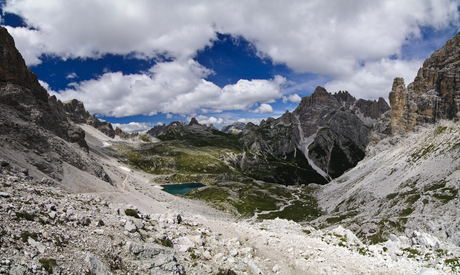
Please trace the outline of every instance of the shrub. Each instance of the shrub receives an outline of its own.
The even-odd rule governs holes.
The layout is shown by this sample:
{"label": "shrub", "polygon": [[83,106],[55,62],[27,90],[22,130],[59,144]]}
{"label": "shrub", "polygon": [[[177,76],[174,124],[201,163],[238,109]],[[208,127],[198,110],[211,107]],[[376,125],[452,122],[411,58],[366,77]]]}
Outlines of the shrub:
{"label": "shrub", "polygon": [[27,242],[29,237],[30,237],[36,241],[37,241],[38,237],[37,233],[33,232],[31,232],[25,231],[21,233],[21,238],[23,242]]}
{"label": "shrub", "polygon": [[162,237],[164,238],[159,239],[161,238],[155,240],[157,243],[162,245],[166,247],[170,247],[172,248],[174,246],[172,241],[168,238],[166,237]]}
{"label": "shrub", "polygon": [[125,213],[127,216],[131,216],[135,218],[139,218],[137,219],[141,218],[139,217],[137,212],[133,209],[127,209],[126,208]]}
{"label": "shrub", "polygon": [[30,221],[34,221],[34,218],[37,216],[34,214],[30,214],[26,212],[15,212],[15,213],[18,218],[22,218],[27,220]]}

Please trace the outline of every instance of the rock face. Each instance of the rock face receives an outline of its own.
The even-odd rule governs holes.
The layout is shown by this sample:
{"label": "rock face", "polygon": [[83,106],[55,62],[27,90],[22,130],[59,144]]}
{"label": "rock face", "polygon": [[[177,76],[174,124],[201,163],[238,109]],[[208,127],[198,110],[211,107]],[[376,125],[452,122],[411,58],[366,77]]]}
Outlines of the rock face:
{"label": "rock face", "polygon": [[393,238],[391,234],[402,232],[415,232],[409,236],[411,244],[419,244],[436,249],[436,240],[427,238],[416,232],[420,230],[442,240],[447,240],[456,244],[460,243],[458,206],[460,202],[458,180],[460,163],[459,159],[460,129],[458,124],[460,96],[459,88],[460,34],[458,34],[425,61],[414,81],[406,87],[403,78],[395,78],[389,97],[392,110],[380,116],[371,133],[365,159],[352,169],[317,192],[319,204],[327,214],[317,220],[323,226],[333,220],[354,227],[358,236],[365,236],[371,243]]}
{"label": "rock face", "polygon": [[255,150],[265,151],[272,155],[277,156],[302,153],[310,165],[306,169],[313,168],[314,172],[311,177],[317,179],[319,174],[324,179],[334,178],[339,176],[348,169],[355,166],[364,156],[365,149],[369,141],[368,137],[371,129],[376,122],[378,117],[390,109],[388,105],[382,97],[377,101],[356,99],[346,91],[340,91],[334,94],[328,93],[323,87],[317,87],[312,95],[304,97],[299,105],[293,113],[287,112],[278,119],[269,118],[258,126],[248,124],[243,133],[243,139],[246,145]]}
{"label": "rock face", "polygon": [[146,134],[149,134],[153,136],[157,136],[162,133],[163,129],[167,126],[164,124],[162,125],[157,125],[152,128],[146,132],[148,133]]}
{"label": "rock face", "polygon": [[61,180],[63,173],[62,163],[65,162],[77,168],[90,173],[106,181],[110,181],[110,179],[99,164],[92,160],[88,153],[88,146],[85,140],[84,130],[68,122],[62,103],[53,96],[49,97],[48,93],[39,83],[36,76],[26,65],[20,54],[15,47],[13,39],[4,28],[0,27],[0,130],[1,150],[3,155],[8,155],[12,158],[22,159],[39,171],[57,180]]}
{"label": "rock face", "polygon": [[[76,100],[78,99],[73,99],[69,101],[63,102],[63,107],[66,113],[68,119],[76,123],[82,123],[87,124],[97,129],[111,138],[115,138],[115,132],[110,122],[101,121],[87,111],[85,109],[83,102]],[[124,133],[120,132],[118,133],[122,135]]]}
{"label": "rock face", "polygon": [[448,41],[445,46],[435,52],[424,62],[423,67],[419,69],[418,73],[413,82],[406,87],[402,78],[395,78],[389,97],[392,110],[391,123],[392,134],[399,134],[413,131],[416,126],[427,123],[432,124],[441,119],[458,120],[460,116],[460,84],[458,80],[460,76],[460,34],[458,34]]}

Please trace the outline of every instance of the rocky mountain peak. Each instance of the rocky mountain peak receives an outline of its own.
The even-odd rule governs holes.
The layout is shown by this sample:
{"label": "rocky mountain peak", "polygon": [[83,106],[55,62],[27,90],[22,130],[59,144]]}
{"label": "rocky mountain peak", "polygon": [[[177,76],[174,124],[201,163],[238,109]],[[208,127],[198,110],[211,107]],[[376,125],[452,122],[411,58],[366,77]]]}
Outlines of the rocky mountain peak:
{"label": "rocky mountain peak", "polygon": [[338,93],[334,93],[333,96],[339,103],[340,104],[348,107],[353,105],[355,103],[356,99],[356,98],[351,95],[348,91],[339,91]]}
{"label": "rocky mountain peak", "polygon": [[318,101],[326,102],[329,99],[330,95],[326,90],[326,89],[320,86],[318,86],[315,90],[313,94],[311,96],[311,100],[315,102]]}
{"label": "rocky mountain peak", "polygon": [[242,122],[236,122],[232,124],[222,127],[221,131],[225,133],[236,133],[240,132],[244,130],[246,126],[246,124]]}
{"label": "rocky mountain peak", "polygon": [[22,163],[27,163],[27,167],[33,175],[40,176],[46,175],[59,181],[66,176],[63,167],[64,163],[89,173],[99,178],[109,182],[111,181],[101,166],[88,155],[89,148],[85,140],[85,132],[79,127],[69,122],[63,104],[53,96],[49,96],[47,92],[39,83],[36,76],[26,65],[21,55],[15,47],[13,39],[4,27],[0,27],[0,137],[1,143],[0,154],[6,158]]}
{"label": "rocky mountain peak", "polygon": [[46,91],[39,83],[37,77],[26,65],[24,60],[18,50],[16,49],[14,40],[5,28],[0,27],[0,62],[1,66],[0,71],[0,83],[3,84],[10,83],[26,87],[31,90],[35,97],[39,100],[47,102],[48,98],[48,95]]}
{"label": "rocky mountain peak", "polygon": [[424,62],[423,67],[419,69],[418,73],[413,82],[406,87],[403,79],[399,77],[395,78],[392,89],[389,95],[390,104],[392,109],[391,124],[392,134],[399,134],[413,131],[416,126],[422,125],[427,123],[432,124],[441,119],[456,120],[460,119],[460,82],[457,81],[460,77],[460,34],[457,34],[454,38],[450,39],[442,48],[436,51]]}
{"label": "rocky mountain peak", "polygon": [[192,117],[189,124],[188,123],[189,126],[194,125],[200,125],[195,117]]}
{"label": "rocky mountain peak", "polygon": [[[63,103],[63,107],[66,113],[67,119],[75,123],[83,123],[92,126],[100,131],[109,137],[114,138],[116,134],[111,123],[99,120],[93,115],[92,115],[87,111],[85,109],[83,102],[76,99],[72,99]],[[120,132],[120,136],[129,136],[129,134]]]}

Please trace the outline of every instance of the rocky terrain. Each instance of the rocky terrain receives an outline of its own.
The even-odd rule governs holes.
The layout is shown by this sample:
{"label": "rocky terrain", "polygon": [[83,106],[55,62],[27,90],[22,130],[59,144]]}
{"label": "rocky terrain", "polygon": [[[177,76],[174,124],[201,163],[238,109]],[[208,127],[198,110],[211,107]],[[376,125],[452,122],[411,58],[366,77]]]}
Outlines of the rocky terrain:
{"label": "rocky terrain", "polygon": [[[101,121],[87,111],[86,111],[82,102],[77,100],[78,99],[74,99],[63,103],[63,107],[69,120],[75,123],[80,124],[82,123],[87,124],[97,129],[108,136],[114,138],[116,133],[111,124],[105,121]],[[119,128],[118,135],[123,135],[123,133]]]}
{"label": "rocky terrain", "polygon": [[88,155],[88,146],[85,140],[85,134],[83,130],[68,121],[62,103],[53,96],[49,96],[47,92],[39,83],[36,76],[30,70],[15,47],[13,39],[4,28],[0,28],[0,62],[1,66],[0,73],[0,134],[2,157],[18,162],[25,163],[31,174],[35,176],[42,176],[46,175],[60,181],[65,175],[66,170],[63,168],[65,164],[87,172],[107,182],[112,182],[104,170],[97,162]]}
{"label": "rocky terrain", "polygon": [[[458,268],[458,263],[452,259],[460,253],[446,244],[426,234],[414,232],[408,237],[394,237],[385,243],[371,246],[364,245],[350,230],[340,227],[330,230],[318,230],[286,220],[268,220],[258,223],[247,221],[233,221],[214,211],[206,212],[198,202],[174,197],[154,188],[147,192],[145,184],[143,192],[151,195],[150,202],[163,196],[157,207],[147,210],[137,207],[135,198],[130,205],[119,201],[105,193],[70,194],[48,180],[37,180],[27,175],[27,171],[14,166],[5,161],[1,161],[0,188],[0,231],[0,274],[227,274],[441,274],[441,270],[448,272]],[[121,189],[111,195],[125,196],[131,188],[142,188],[137,180],[126,182],[125,190]],[[421,256],[415,252],[421,249],[426,253]]]}
{"label": "rocky terrain", "polygon": [[[193,120],[188,124],[176,122],[164,127],[157,136],[112,136],[111,125],[95,120],[78,101],[62,103],[54,97],[49,97],[14,47],[14,42],[4,28],[0,28],[0,274],[449,274],[460,272],[458,175],[460,146],[460,127],[457,122],[456,87],[458,34],[426,61],[415,81],[406,88],[402,79],[397,78],[390,94],[391,112],[383,100],[373,101],[357,100],[347,92],[331,94],[319,86],[311,96],[303,98],[299,108],[276,119],[270,118],[258,125],[248,124],[242,133],[227,134]],[[162,191],[160,184],[195,179],[210,185],[183,196],[174,196]],[[262,180],[280,174],[298,185],[285,186]],[[304,183],[329,180],[336,176],[331,182],[321,185]],[[340,170],[355,162],[356,167],[344,173]],[[329,164],[338,157],[340,166]]]}
{"label": "rocky terrain", "polygon": [[[460,38],[458,34],[429,58],[424,63],[413,83],[405,87],[403,78],[395,78],[390,96],[391,110],[380,117],[371,134],[372,143],[367,149],[366,158],[355,167],[323,188],[316,195],[320,207],[325,211],[325,215],[317,220],[317,225],[342,223],[370,242],[378,242],[388,239],[390,234],[407,233],[414,230],[431,234],[437,238],[457,245],[460,240],[458,232],[460,222],[458,210],[459,201],[458,192],[460,188],[458,170],[460,166],[459,160],[460,129],[458,123],[456,98],[459,96],[453,79],[458,72],[458,42]],[[375,228],[371,233],[368,228]]]}

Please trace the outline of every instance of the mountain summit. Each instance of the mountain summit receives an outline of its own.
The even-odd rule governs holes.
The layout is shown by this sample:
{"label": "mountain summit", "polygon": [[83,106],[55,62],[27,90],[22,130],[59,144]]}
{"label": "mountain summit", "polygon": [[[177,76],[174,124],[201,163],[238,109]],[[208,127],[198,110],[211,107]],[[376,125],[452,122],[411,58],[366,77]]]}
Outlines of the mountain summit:
{"label": "mountain summit", "polygon": [[299,105],[292,113],[287,112],[277,119],[270,118],[261,122],[259,126],[249,124],[243,134],[243,140],[249,148],[257,149],[268,154],[276,156],[287,156],[291,153],[295,155],[297,151],[304,156],[307,165],[313,171],[305,178],[301,179],[301,182],[309,182],[322,183],[339,176],[348,169],[355,166],[364,156],[365,149],[369,141],[368,139],[370,131],[379,116],[391,109],[382,97],[377,101],[357,99],[346,91],[340,91],[334,94],[329,93],[322,87],[317,87],[312,95],[304,97]]}

